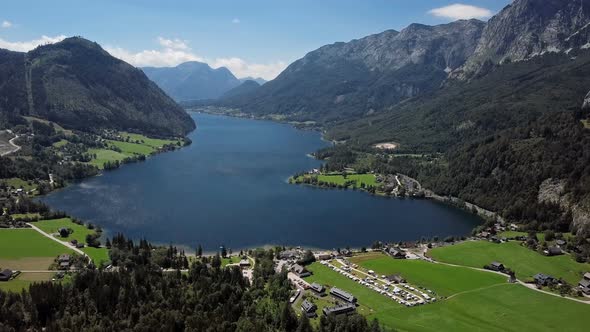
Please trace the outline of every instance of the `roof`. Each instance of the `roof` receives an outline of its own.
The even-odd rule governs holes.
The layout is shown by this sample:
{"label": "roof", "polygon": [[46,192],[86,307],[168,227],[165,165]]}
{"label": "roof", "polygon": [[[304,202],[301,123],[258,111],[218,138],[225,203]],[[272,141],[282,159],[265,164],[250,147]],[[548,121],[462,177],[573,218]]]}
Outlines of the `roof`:
{"label": "roof", "polygon": [[387,276],[386,280],[387,279],[391,281],[401,281],[405,279],[399,274],[394,274]]}
{"label": "roof", "polygon": [[60,256],[59,254],[58,260],[70,260],[70,255],[68,254],[61,254]]}
{"label": "roof", "polygon": [[243,266],[247,266],[251,265],[250,261],[247,259],[242,259],[239,263],[239,265]]}
{"label": "roof", "polygon": [[13,272],[14,271],[7,269],[5,269],[0,272],[0,275],[5,276],[12,276]]}
{"label": "roof", "polygon": [[295,264],[292,269],[294,273],[301,274],[307,272],[306,268],[298,264]]}
{"label": "roof", "polygon": [[503,264],[499,262],[498,262],[495,261],[490,264],[493,266],[497,266],[495,267],[503,266]]}
{"label": "roof", "polygon": [[583,279],[590,279],[590,272],[586,272],[588,273],[585,273],[583,277],[585,278]]}
{"label": "roof", "polygon": [[561,254],[562,252],[562,251],[559,247],[551,246],[553,247],[550,247],[546,250],[551,254]]}
{"label": "roof", "polygon": [[356,302],[356,298],[351,294],[340,289],[335,287],[333,287],[330,291],[331,294],[340,298],[348,302]]}
{"label": "roof", "polygon": [[317,310],[317,306],[314,304],[310,302],[307,299],[303,301],[301,306],[302,310],[309,313],[310,312],[314,312]]}
{"label": "roof", "polygon": [[579,284],[581,287],[590,288],[590,280],[582,279],[579,283]]}
{"label": "roof", "polygon": [[356,306],[354,304],[348,303],[344,303],[346,304],[339,305],[332,307],[325,307],[322,312],[326,315],[332,314],[336,314],[336,315],[345,313],[350,312],[356,310]]}
{"label": "roof", "polygon": [[319,293],[323,292],[325,291],[325,287],[317,283],[312,283],[310,286],[311,289]]}
{"label": "roof", "polygon": [[542,280],[555,279],[552,276],[543,274],[544,273],[539,273],[534,276],[534,279]]}

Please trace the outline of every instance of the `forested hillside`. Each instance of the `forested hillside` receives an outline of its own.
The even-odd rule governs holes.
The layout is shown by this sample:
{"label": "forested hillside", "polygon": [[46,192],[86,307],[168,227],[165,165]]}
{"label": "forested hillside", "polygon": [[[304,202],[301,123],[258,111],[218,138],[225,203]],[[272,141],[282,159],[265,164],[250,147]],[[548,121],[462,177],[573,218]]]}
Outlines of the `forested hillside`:
{"label": "forested hillside", "polygon": [[55,44],[41,46],[27,53],[0,51],[0,92],[3,97],[0,101],[0,118],[11,124],[18,124],[20,116],[32,116],[53,121],[67,128],[89,131],[104,128],[139,131],[150,135],[169,136],[183,135],[195,128],[193,121],[182,109],[139,70],[126,63],[111,56],[97,44],[81,38],[74,37]]}

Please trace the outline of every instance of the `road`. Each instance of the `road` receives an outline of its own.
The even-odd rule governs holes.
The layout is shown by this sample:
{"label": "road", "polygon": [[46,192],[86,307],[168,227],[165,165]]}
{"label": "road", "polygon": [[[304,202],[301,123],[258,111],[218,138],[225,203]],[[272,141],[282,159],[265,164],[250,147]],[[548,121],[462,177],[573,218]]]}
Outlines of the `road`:
{"label": "road", "polygon": [[[1,156],[5,156],[18,151],[22,148],[14,143],[17,138],[18,140],[19,136],[17,135],[15,135],[15,137],[9,140],[9,144],[13,146],[15,148],[14,150],[5,152],[0,155]],[[14,133],[10,130],[5,130],[11,134],[13,134]]]}
{"label": "road", "polygon": [[81,255],[87,257],[91,260],[87,255],[87,254],[78,248],[73,247],[70,243],[63,241],[60,240],[56,238],[51,235],[46,233],[31,223],[27,223],[30,227],[38,232],[44,236],[63,245]]}

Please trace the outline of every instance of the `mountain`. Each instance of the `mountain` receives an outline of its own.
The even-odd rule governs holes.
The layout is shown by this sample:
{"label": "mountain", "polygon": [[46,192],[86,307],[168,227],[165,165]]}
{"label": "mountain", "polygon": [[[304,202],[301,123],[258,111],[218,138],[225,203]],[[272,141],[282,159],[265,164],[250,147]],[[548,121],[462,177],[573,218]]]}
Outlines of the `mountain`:
{"label": "mountain", "polygon": [[577,49],[590,47],[590,0],[517,0],[506,7],[499,13],[490,19],[484,30],[474,53],[463,67],[456,71],[453,76],[464,79],[478,74],[483,76],[492,64],[525,60],[549,52],[569,52],[573,49]]}
{"label": "mountain", "polygon": [[65,127],[83,130],[91,130],[97,128],[109,128],[135,130],[154,135],[183,135],[195,128],[195,124],[186,112],[145,76],[142,71],[110,55],[97,44],[78,37],[66,39],[58,43],[38,47],[27,53],[0,50],[0,114],[9,120],[23,116],[33,116],[51,120]]}
{"label": "mountain", "polygon": [[449,72],[463,65],[467,59],[474,51],[486,23],[474,19],[435,26],[413,24],[400,32],[391,30],[346,43],[337,43],[325,46],[308,54],[288,67],[275,79],[265,84],[250,95],[224,105],[240,108],[244,111],[262,115],[280,113],[293,120],[315,120],[327,123],[363,116],[392,106],[403,100],[437,89],[446,78]]}
{"label": "mountain", "polygon": [[258,83],[259,85],[263,85],[264,84],[268,81],[260,77],[253,77],[249,76],[247,77],[241,78],[239,79],[242,83],[248,81],[254,81]]}
{"label": "mountain", "polygon": [[148,67],[142,68],[146,75],[170,96],[177,101],[182,101],[212,99],[218,98],[226,92],[242,83],[226,68],[222,67],[215,69],[204,63],[196,62],[186,62],[174,67],[164,67],[160,68]]}
{"label": "mountain", "polygon": [[222,100],[228,101],[235,98],[239,98],[243,96],[254,92],[262,86],[257,81],[251,80],[246,80],[241,84],[225,93],[219,98]]}

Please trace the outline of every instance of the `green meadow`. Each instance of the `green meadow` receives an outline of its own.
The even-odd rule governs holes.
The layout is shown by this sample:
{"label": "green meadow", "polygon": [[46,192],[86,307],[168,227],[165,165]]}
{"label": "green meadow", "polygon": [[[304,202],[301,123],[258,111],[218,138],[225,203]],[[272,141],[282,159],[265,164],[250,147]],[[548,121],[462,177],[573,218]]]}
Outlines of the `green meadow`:
{"label": "green meadow", "polygon": [[528,280],[538,273],[543,273],[551,275],[557,278],[562,278],[571,284],[577,284],[584,272],[590,272],[590,264],[584,264],[574,261],[570,255],[566,255],[547,257],[520,245],[520,242],[512,241],[506,243],[498,244],[487,241],[470,241],[455,245],[437,248],[430,251],[430,255],[436,260],[443,262],[460,265],[482,268],[493,261],[499,261],[509,268],[516,272],[516,278],[523,280]]}
{"label": "green meadow", "polygon": [[70,242],[68,241],[76,240],[82,243],[86,243],[86,236],[90,234],[94,234],[96,231],[88,229],[85,225],[80,225],[75,223],[69,218],[62,218],[60,219],[46,220],[35,222],[37,223],[33,224],[48,234],[58,233],[60,228],[66,228],[74,230],[68,237],[62,237],[58,235],[54,235],[61,240]]}

